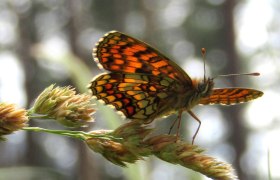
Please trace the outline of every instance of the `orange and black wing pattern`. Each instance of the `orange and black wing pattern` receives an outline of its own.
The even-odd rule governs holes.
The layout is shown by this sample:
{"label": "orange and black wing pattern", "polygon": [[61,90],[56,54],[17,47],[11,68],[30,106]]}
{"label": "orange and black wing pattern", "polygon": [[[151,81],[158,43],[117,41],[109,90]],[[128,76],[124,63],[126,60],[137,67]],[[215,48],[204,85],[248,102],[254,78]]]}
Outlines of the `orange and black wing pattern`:
{"label": "orange and black wing pattern", "polygon": [[94,49],[93,56],[95,60],[98,64],[100,68],[103,68],[111,72],[132,73],[142,73],[142,74],[158,76],[158,75],[165,76],[180,82],[187,85],[191,85],[191,80],[190,78],[183,69],[163,55],[158,51],[147,44],[134,38],[119,32],[115,31],[111,31],[102,38],[100,40],[96,45],[96,48]]}
{"label": "orange and black wing pattern", "polygon": [[[176,96],[171,96],[175,94],[170,88],[172,87],[175,81],[170,78],[165,78],[148,75],[138,74],[108,73],[110,74],[103,74],[96,77],[92,82],[89,88],[92,90],[93,95],[97,97],[97,99],[102,100],[107,104],[113,105],[117,110],[123,112],[126,117],[132,119],[138,119],[146,121],[153,120],[157,116],[169,110],[165,108],[170,107],[169,101],[175,101]],[[165,105],[167,102],[168,106]]]}
{"label": "orange and black wing pattern", "polygon": [[263,94],[263,92],[254,89],[242,88],[223,88],[219,89],[213,89],[213,90],[212,94],[208,97],[204,98],[200,100],[199,104],[204,105],[218,104],[223,105],[233,105],[235,104],[247,102],[255,99],[262,96]]}

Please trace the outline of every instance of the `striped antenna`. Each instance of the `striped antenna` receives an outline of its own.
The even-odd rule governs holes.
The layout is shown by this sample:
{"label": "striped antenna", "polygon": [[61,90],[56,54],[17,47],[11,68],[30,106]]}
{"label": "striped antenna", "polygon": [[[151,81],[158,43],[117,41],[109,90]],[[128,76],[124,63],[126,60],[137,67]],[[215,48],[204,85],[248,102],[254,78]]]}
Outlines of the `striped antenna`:
{"label": "striped antenna", "polygon": [[205,58],[206,52],[206,48],[201,48],[201,53],[203,58],[204,66],[204,82],[206,82],[206,62]]}

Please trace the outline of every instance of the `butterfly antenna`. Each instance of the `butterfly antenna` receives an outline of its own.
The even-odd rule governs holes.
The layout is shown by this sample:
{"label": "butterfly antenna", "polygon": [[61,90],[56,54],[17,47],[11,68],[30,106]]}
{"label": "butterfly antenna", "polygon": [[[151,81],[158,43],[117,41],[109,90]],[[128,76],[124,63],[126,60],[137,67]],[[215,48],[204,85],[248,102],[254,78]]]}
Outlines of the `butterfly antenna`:
{"label": "butterfly antenna", "polygon": [[[260,73],[256,72],[252,73],[245,73],[231,74],[219,75],[213,78],[214,79],[218,77],[223,77],[236,76],[240,76],[244,75],[249,76],[260,76]],[[205,58],[206,52],[206,48],[201,48],[201,53],[203,58],[204,66],[204,82],[206,82],[206,62]]]}
{"label": "butterfly antenna", "polygon": [[201,53],[203,58],[204,66],[204,82],[206,82],[206,62],[205,58],[206,52],[206,48],[201,48]]}
{"label": "butterfly antenna", "polygon": [[219,75],[213,78],[214,79],[218,77],[222,77],[237,76],[244,76],[242,75],[251,76],[258,76],[261,74],[257,72],[253,72],[255,73],[245,73],[231,74]]}

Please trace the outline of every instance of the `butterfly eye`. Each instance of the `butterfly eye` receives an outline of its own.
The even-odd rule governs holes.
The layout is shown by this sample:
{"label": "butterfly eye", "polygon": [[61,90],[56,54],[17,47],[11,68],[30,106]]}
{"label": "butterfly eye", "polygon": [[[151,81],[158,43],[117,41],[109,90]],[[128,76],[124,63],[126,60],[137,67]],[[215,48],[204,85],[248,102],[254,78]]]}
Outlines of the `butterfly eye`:
{"label": "butterfly eye", "polygon": [[204,81],[202,81],[198,83],[198,87],[197,87],[199,92],[200,92],[204,91],[202,90],[205,89],[205,85]]}
{"label": "butterfly eye", "polygon": [[209,89],[208,83],[203,81],[201,81],[198,85],[198,90],[202,95],[207,94],[207,93]]}

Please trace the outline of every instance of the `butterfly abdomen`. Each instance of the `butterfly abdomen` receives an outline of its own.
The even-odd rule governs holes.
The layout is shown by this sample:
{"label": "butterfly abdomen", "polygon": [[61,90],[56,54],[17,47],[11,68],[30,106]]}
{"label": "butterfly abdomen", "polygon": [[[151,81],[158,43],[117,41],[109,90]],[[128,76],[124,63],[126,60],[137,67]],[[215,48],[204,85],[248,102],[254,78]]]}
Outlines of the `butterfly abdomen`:
{"label": "butterfly abdomen", "polygon": [[228,105],[232,105],[247,102],[262,96],[263,94],[263,92],[254,89],[242,88],[223,88],[221,89],[214,89],[212,94],[211,95],[211,96],[204,98],[200,100],[199,104],[207,105],[208,104],[215,104]]}

